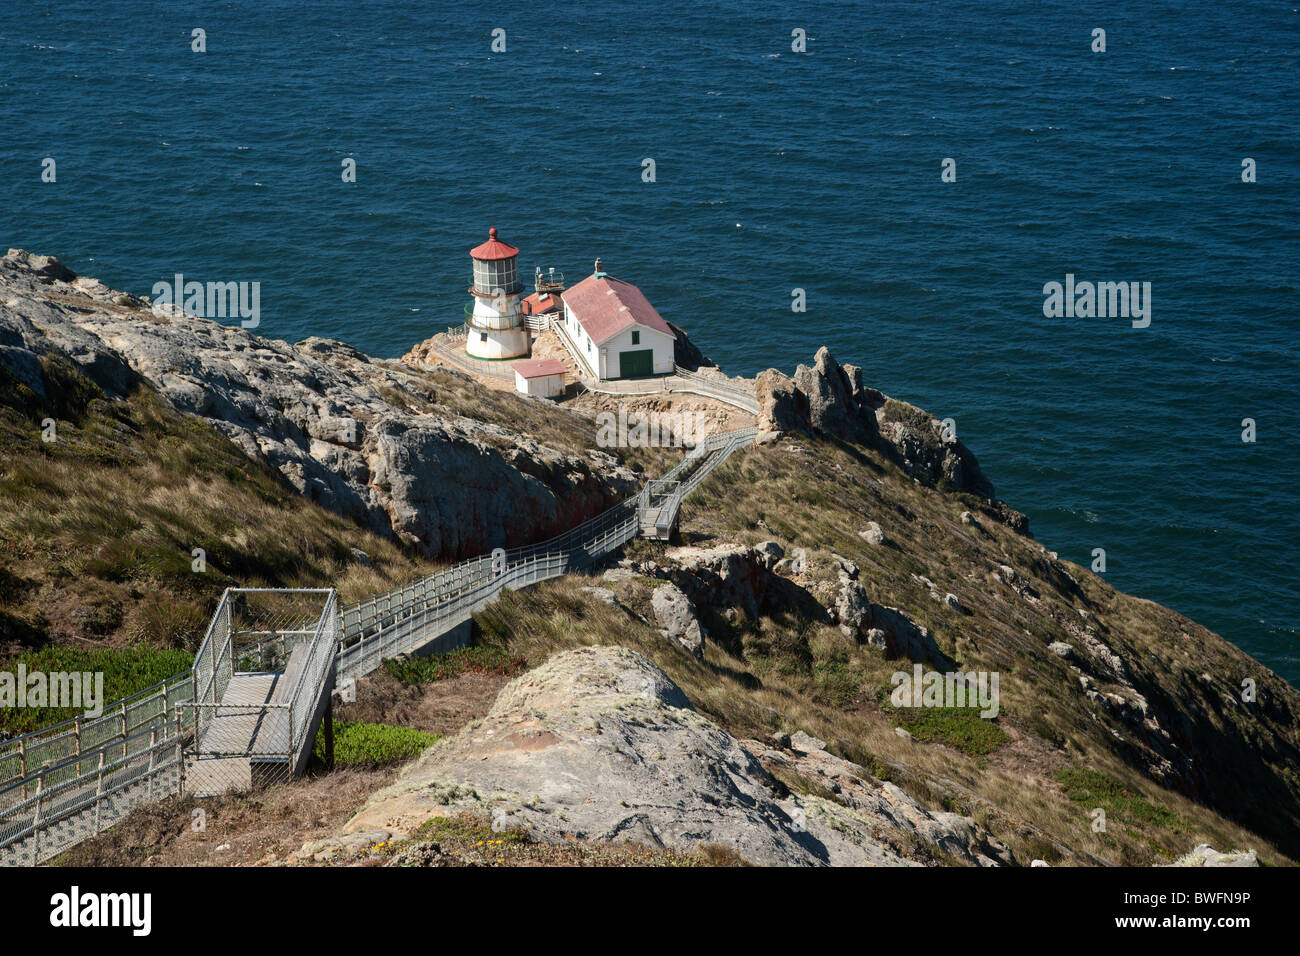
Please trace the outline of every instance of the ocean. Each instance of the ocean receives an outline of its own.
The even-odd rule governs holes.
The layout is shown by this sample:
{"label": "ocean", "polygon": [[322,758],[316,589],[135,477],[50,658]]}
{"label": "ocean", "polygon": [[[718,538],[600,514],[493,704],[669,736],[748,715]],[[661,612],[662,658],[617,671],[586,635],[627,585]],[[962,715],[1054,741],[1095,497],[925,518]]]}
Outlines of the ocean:
{"label": "ocean", "polygon": [[[191,4],[65,0],[0,6],[0,235],[8,245],[60,256],[73,269],[138,294],[172,278],[261,282],[261,333],[288,340],[326,335],[389,358],[462,318],[472,248],[492,225],[521,250],[521,272],[553,266],[574,281],[600,256],[609,272],[634,283],[731,375],[809,362],[819,345],[863,368],[867,383],[953,421],[1004,499],[1029,515],[1037,539],[1086,566],[1103,547],[1112,585],[1170,606],[1217,631],[1289,680],[1300,684],[1297,374],[1300,344],[1295,271],[1300,262],[1300,11],[1288,3],[1138,2],[957,5],[896,0],[866,3],[475,4],[264,0]],[[1121,317],[1045,316],[1044,285],[1076,281],[1150,283],[1149,326]],[[342,182],[342,161],[356,159],[356,183]],[[1255,421],[1256,441],[1242,441],[1243,419]],[[1256,182],[1243,182],[1243,160],[1254,160]],[[42,181],[45,158],[55,160],[55,182]],[[807,311],[791,310],[799,288]]]}

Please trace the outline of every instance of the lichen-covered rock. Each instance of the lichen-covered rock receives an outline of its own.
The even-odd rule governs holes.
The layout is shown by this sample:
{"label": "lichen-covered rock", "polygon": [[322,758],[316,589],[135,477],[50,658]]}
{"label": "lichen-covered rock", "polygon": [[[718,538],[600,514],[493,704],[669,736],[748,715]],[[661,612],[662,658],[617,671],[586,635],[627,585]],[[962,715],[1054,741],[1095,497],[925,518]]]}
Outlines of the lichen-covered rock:
{"label": "lichen-covered rock", "polygon": [[759,442],[771,441],[788,432],[818,434],[880,448],[920,482],[961,492],[970,492],[991,499],[995,492],[972,453],[943,424],[914,406],[894,400],[863,384],[861,368],[840,364],[824,346],[817,351],[813,366],[798,365],[792,379],[771,368],[759,375],[755,384],[760,407],[758,419]]}
{"label": "lichen-covered rock", "polygon": [[893,783],[877,781],[862,767],[829,753],[824,742],[800,732],[793,735],[788,749],[769,748],[758,741],[746,741],[745,745],[764,766],[792,771],[819,788],[834,794],[837,802],[824,801],[817,809],[826,815],[828,824],[851,838],[866,817],[876,834],[887,833],[932,846],[963,862],[980,866],[1014,865],[1015,860],[1010,850],[970,818],[955,813],[928,811]]}
{"label": "lichen-covered rock", "polygon": [[759,406],[756,442],[763,444],[773,440],[788,432],[809,430],[807,396],[797,389],[789,377],[774,369],[768,369],[758,375],[755,388]]}
{"label": "lichen-covered rock", "polygon": [[972,452],[941,422],[915,406],[905,402],[889,399],[875,411],[880,436],[907,472],[925,484],[962,492],[968,492],[992,499],[995,490],[980,468]]}
{"label": "lichen-covered rock", "polygon": [[795,387],[807,397],[809,424],[814,431],[865,443],[873,442],[878,434],[871,403],[879,393],[862,387],[860,370],[853,366],[841,366],[833,357],[827,348],[823,347],[817,351],[812,367],[801,365],[797,367],[793,379]]}
{"label": "lichen-covered rock", "polygon": [[880,546],[884,544],[886,540],[884,533],[879,524],[872,520],[864,531],[859,532],[859,536],[869,544],[875,546]]}
{"label": "lichen-covered rock", "polygon": [[780,547],[772,541],[756,547],[727,546],[711,549],[684,547],[672,549],[664,558],[671,563],[663,572],[697,604],[716,608],[736,607],[752,618],[757,617],[776,577],[774,570],[783,556]]}
{"label": "lichen-covered rock", "polygon": [[832,616],[838,622],[841,632],[850,638],[861,639],[861,634],[867,627],[872,619],[872,606],[864,588],[857,578],[858,569],[849,563],[841,562],[837,565],[838,588],[836,593]]}

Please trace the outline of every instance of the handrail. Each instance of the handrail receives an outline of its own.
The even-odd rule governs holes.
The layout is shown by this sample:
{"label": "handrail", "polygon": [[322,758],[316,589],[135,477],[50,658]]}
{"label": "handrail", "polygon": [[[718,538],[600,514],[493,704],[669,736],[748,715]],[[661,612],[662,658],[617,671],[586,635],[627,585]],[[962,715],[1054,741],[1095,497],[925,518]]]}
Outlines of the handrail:
{"label": "handrail", "polygon": [[[441,356],[449,361],[461,371],[471,374],[485,375],[494,378],[514,380],[514,372],[508,368],[501,370],[497,367],[504,362],[479,359],[474,358],[446,345],[435,337],[432,342],[433,348]],[[449,331],[447,341],[456,341],[465,336],[464,331],[453,336]]]}
{"label": "handrail", "polygon": [[339,639],[339,621],[336,592],[330,591],[308,649],[307,662],[300,672],[295,686],[289,691],[290,752],[297,755],[303,746],[306,731],[310,726],[310,718],[323,687],[325,674],[333,661]]}
{"label": "handrail", "polygon": [[[84,724],[89,719],[84,717],[74,717],[21,735],[0,740],[0,758],[6,756],[4,752],[22,745],[40,741],[52,736],[57,731],[80,724]],[[165,690],[169,685],[174,686],[191,673],[187,670],[174,675],[146,688],[135,692],[104,707],[105,716],[110,710],[118,710],[121,705],[136,702],[160,690]]]}
{"label": "handrail", "polygon": [[[635,537],[648,504],[648,485],[629,498],[567,532],[548,540],[498,553],[495,566],[491,557],[475,558],[342,608],[344,626],[339,655],[338,677],[359,677],[378,665],[377,657],[412,649],[425,639],[419,635],[429,623],[440,623],[452,628],[503,588],[547,579],[581,566]],[[672,482],[691,472],[667,502],[668,518],[674,521],[682,499],[736,449],[753,441],[758,431],[752,427],[710,436],[696,445],[660,482]],[[366,645],[371,639],[382,645],[377,652]],[[541,563],[547,566],[542,574],[536,570]]]}

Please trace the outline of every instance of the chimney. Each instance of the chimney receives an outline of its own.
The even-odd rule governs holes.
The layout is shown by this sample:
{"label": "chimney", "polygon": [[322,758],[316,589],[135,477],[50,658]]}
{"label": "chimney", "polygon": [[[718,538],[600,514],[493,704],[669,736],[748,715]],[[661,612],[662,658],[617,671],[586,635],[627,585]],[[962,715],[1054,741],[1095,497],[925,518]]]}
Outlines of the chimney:
{"label": "chimney", "polygon": [[594,276],[600,277],[604,275],[602,258],[596,258],[594,265]]}

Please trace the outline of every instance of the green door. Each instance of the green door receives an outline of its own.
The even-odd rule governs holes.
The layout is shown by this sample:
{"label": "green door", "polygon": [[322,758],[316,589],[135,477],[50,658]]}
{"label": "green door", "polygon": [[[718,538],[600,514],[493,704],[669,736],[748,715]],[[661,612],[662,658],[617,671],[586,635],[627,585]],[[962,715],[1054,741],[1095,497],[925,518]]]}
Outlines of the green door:
{"label": "green door", "polygon": [[620,378],[627,378],[653,375],[653,349],[643,349],[645,350],[624,351],[619,353],[620,373]]}

